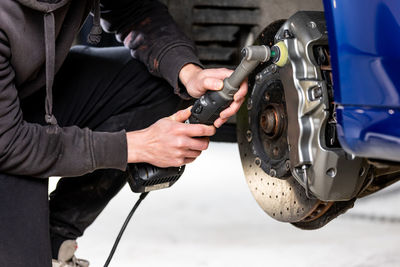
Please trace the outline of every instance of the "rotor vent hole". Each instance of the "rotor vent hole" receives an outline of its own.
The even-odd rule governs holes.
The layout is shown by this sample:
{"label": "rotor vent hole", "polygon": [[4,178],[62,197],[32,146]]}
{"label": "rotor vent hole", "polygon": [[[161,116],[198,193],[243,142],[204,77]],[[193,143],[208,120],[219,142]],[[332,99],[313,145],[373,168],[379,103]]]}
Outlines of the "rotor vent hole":
{"label": "rotor vent hole", "polygon": [[281,211],[280,214],[281,215],[284,213]]}
{"label": "rotor vent hole", "polygon": [[294,200],[294,204],[297,204],[296,200],[295,202]]}
{"label": "rotor vent hole", "polygon": [[286,210],[289,211],[289,208],[287,206]]}
{"label": "rotor vent hole", "polygon": [[289,191],[293,190],[291,189],[293,188],[289,187]]}
{"label": "rotor vent hole", "polygon": [[275,213],[273,213],[274,218],[275,217]]}

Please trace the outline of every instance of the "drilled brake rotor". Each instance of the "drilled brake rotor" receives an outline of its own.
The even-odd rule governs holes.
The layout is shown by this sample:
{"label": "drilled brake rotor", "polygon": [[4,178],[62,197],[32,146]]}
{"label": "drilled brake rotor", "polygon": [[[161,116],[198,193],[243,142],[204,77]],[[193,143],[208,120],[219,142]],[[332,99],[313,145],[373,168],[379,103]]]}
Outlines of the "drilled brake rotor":
{"label": "drilled brake rotor", "polygon": [[[332,202],[323,202],[314,198],[310,199],[306,196],[304,188],[292,177],[289,170],[290,164],[288,156],[286,111],[283,88],[279,79],[278,69],[271,67],[267,62],[258,67],[249,78],[249,91],[248,96],[237,116],[237,134],[241,159],[247,183],[254,197],[260,206],[265,212],[278,221],[294,223],[299,222],[309,222],[315,220],[321,216],[332,206]],[[266,28],[258,38],[256,44],[272,45],[274,36],[284,21],[277,21]]]}
{"label": "drilled brake rotor", "polygon": [[251,144],[248,140],[248,136],[249,126],[247,109],[243,108],[239,113],[237,119],[238,132],[237,133],[241,159],[247,183],[254,197],[262,209],[268,214],[275,219],[284,222],[296,222],[315,219],[326,211],[330,207],[331,203],[325,203],[315,199],[311,199],[307,198],[304,188],[291,176],[285,179],[280,179],[269,175],[261,168],[260,159],[253,152]]}

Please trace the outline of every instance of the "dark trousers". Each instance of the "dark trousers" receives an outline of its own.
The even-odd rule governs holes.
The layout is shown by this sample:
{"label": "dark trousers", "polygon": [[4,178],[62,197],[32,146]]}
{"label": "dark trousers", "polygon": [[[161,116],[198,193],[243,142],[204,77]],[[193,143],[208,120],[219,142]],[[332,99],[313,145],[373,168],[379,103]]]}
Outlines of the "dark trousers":
{"label": "dark trousers", "polygon": [[[12,176],[0,173],[0,266],[27,267],[25,266],[42,267],[51,266],[51,249],[55,255],[61,242],[67,239],[75,239],[83,234],[84,230],[90,225],[110,201],[126,183],[127,172],[107,169],[96,171],[81,177],[62,178],[48,199],[48,179]],[[173,94],[173,89],[163,80],[150,75],[144,65],[132,58],[126,48],[108,48],[96,49],[85,47],[75,47],[71,51],[63,66],[56,76],[54,90],[54,113],[60,126],[76,125],[99,131],[137,130],[147,127],[159,119],[175,112],[182,103],[178,97]],[[44,124],[44,107],[45,91],[41,90],[21,102],[24,118],[28,122]]]}

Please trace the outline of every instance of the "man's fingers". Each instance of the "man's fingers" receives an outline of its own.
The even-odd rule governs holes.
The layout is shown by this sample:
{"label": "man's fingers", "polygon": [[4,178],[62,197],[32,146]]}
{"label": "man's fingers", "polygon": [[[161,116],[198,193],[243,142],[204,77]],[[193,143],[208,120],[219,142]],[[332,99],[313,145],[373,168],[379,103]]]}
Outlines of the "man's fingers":
{"label": "man's fingers", "polygon": [[187,164],[193,162],[199,155],[200,157],[201,151],[192,150],[188,150],[186,153],[184,160],[184,164]]}
{"label": "man's fingers", "polygon": [[184,161],[184,165],[191,163],[196,159],[194,158],[185,158]]}
{"label": "man's fingers", "polygon": [[214,122],[214,126],[217,128],[221,127],[228,119],[227,118],[225,119],[219,118]]}
{"label": "man's fingers", "polygon": [[210,90],[221,90],[223,87],[223,80],[228,77],[230,76],[233,71],[223,68],[219,68],[221,69],[212,69],[204,70],[204,77],[205,77],[203,81],[203,88]]}
{"label": "man's fingers", "polygon": [[223,80],[217,78],[207,77],[206,77],[203,82],[203,86],[205,89],[212,90],[221,90],[223,87]]}
{"label": "man's fingers", "polygon": [[209,142],[209,138],[205,137],[201,137],[203,138],[190,138],[190,140],[187,147],[189,150],[193,150],[202,151],[207,149],[208,147]]}
{"label": "man's fingers", "polygon": [[191,113],[191,107],[189,107],[187,108],[179,111],[170,116],[169,118],[174,121],[180,122],[184,122],[190,117]]}
{"label": "man's fingers", "polygon": [[220,117],[223,119],[226,119],[234,115],[239,109],[244,100],[244,99],[237,102],[236,101],[232,103],[229,107],[220,113]]}
{"label": "man's fingers", "polygon": [[223,80],[231,75],[233,71],[228,69],[222,68],[218,69],[213,69],[205,70],[205,76],[204,80],[203,85],[204,88],[210,90],[221,90],[223,87]]}
{"label": "man's fingers", "polygon": [[247,79],[241,84],[239,91],[234,95],[234,101],[238,101],[243,98],[245,98],[246,95],[248,90]]}
{"label": "man's fingers", "polygon": [[181,133],[187,136],[192,137],[214,136],[216,129],[212,126],[210,126],[202,124],[186,124],[181,126],[183,127],[181,128],[180,129]]}
{"label": "man's fingers", "polygon": [[208,69],[204,70],[204,75],[207,77],[212,77],[223,80],[224,79],[230,76],[233,72],[233,70],[231,70],[224,68],[218,68],[216,69]]}
{"label": "man's fingers", "polygon": [[220,117],[223,119],[228,118],[232,116],[236,113],[237,113],[244,101],[247,93],[248,88],[247,85],[247,81],[244,81],[241,85],[240,89],[239,90],[234,96],[234,102],[226,109],[220,113]]}
{"label": "man's fingers", "polygon": [[220,118],[219,118],[214,122],[214,126],[217,128],[221,127],[230,117],[237,113],[243,103],[245,99],[246,98],[242,97],[233,102],[229,107],[220,113]]}
{"label": "man's fingers", "polygon": [[187,150],[187,152],[185,154],[185,158],[197,158],[199,155],[200,157],[201,151],[195,150]]}

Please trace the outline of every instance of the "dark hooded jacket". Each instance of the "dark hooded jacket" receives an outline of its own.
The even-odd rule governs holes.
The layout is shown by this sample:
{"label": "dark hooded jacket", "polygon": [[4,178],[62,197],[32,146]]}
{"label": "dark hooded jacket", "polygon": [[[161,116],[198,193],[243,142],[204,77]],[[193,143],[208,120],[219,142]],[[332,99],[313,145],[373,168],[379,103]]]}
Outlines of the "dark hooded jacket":
{"label": "dark hooded jacket", "polygon": [[[156,1],[144,0],[1,0],[0,4],[0,172],[9,174],[39,177],[60,176],[77,176],[102,168],[113,168],[125,170],[127,162],[127,152],[126,135],[124,131],[112,133],[96,132],[86,128],[82,129],[75,126],[69,127],[59,127],[52,113],[52,87],[53,79],[66,57],[77,33],[91,10],[96,10],[100,1],[102,25],[105,30],[115,33],[118,40],[123,41],[132,51],[133,56],[144,63],[152,74],[166,79],[182,97],[186,95],[178,86],[178,76],[180,68],[190,62],[200,64],[194,52],[194,45],[177,28],[168,13],[166,7]],[[46,107],[38,106],[37,109],[46,109],[46,120],[49,125],[44,126],[24,121],[19,101],[46,86]],[[96,28],[94,34],[99,33]]]}

